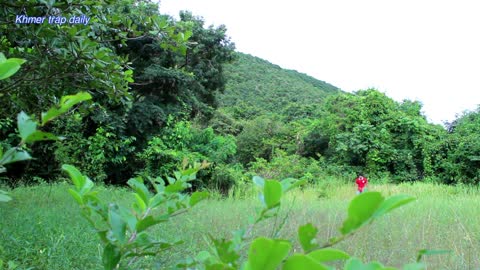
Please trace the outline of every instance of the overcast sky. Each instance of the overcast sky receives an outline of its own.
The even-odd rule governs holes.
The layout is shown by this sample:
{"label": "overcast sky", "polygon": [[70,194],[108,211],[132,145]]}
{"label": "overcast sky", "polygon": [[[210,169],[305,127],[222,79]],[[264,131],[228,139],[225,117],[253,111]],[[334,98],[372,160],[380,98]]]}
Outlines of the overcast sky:
{"label": "overcast sky", "polygon": [[452,121],[458,113],[476,108],[480,101],[480,0],[405,0],[401,1],[379,0],[297,0],[293,1],[271,0],[160,0],[160,11],[177,17],[179,10],[189,10],[205,19],[208,25],[226,24],[230,36],[235,43],[238,51],[251,54],[267,60],[284,68],[297,70],[334,85],[346,91],[354,91],[374,87],[397,101],[405,99],[418,100],[423,103],[423,111],[431,122]]}

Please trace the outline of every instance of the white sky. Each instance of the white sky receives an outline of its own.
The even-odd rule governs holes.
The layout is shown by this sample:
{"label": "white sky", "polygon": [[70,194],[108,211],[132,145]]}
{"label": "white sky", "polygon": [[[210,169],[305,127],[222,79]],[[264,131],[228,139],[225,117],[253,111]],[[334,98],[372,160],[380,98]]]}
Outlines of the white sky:
{"label": "white sky", "polygon": [[334,85],[346,91],[353,91],[374,87],[397,101],[405,99],[418,100],[423,103],[423,111],[432,122],[452,121],[458,113],[476,108],[480,101],[480,1],[474,0],[361,0],[297,0],[293,1],[273,0],[160,0],[160,11],[177,17],[179,10],[190,10],[195,15],[204,17],[207,25],[225,24],[237,50],[265,59],[284,68],[297,70]]}

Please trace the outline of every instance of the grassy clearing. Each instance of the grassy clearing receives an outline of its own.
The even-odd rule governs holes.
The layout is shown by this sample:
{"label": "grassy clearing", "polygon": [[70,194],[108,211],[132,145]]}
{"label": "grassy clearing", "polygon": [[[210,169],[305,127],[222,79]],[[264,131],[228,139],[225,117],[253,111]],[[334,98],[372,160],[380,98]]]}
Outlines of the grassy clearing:
{"label": "grassy clearing", "polygon": [[[380,191],[386,196],[399,193],[405,193],[418,197],[417,201],[395,211],[379,221],[363,229],[337,246],[364,260],[378,260],[389,265],[398,266],[415,260],[417,251],[424,248],[433,249],[448,249],[453,251],[449,254],[426,257],[426,261],[430,269],[476,269],[480,267],[479,250],[480,224],[477,220],[480,213],[478,189],[469,187],[451,187],[417,183],[397,185],[371,185],[370,190]],[[5,261],[12,260],[23,269],[30,267],[34,269],[101,269],[100,256],[101,247],[96,236],[81,216],[77,207],[67,192],[68,184],[59,184],[16,189],[12,193],[15,200],[7,204],[0,204],[0,258]],[[172,240],[183,239],[185,243],[156,258],[151,258],[159,268],[167,267],[177,260],[209,248],[207,238],[208,233],[218,236],[229,237],[231,231],[246,225],[249,216],[253,216],[257,202],[254,193],[248,190],[241,196],[234,194],[222,200],[217,196],[199,204],[195,210],[177,217],[170,223],[159,226],[155,233],[164,238]],[[287,196],[280,216],[284,216],[291,208],[286,224],[280,232],[280,237],[295,240],[298,226],[311,222],[320,229],[318,239],[321,243],[336,235],[345,215],[349,201],[355,196],[353,187],[345,185],[331,185],[321,187],[310,187],[294,191]],[[129,199],[128,193],[125,189],[101,188],[103,196],[109,200],[118,200],[128,203]],[[275,220],[271,220],[267,223],[263,223],[253,231],[254,235],[271,235]]]}

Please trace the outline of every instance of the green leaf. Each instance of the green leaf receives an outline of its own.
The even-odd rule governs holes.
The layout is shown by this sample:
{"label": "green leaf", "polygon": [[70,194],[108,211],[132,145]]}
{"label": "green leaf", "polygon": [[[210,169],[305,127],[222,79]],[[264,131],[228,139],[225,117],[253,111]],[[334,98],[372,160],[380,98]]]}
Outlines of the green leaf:
{"label": "green leaf", "polygon": [[181,181],[177,181],[174,183],[169,185],[165,188],[165,192],[172,193],[174,193],[182,191],[187,187],[186,183],[185,183]]}
{"label": "green leaf", "polygon": [[300,243],[304,251],[307,252],[317,247],[318,246],[316,242],[316,236],[319,230],[310,223],[307,224],[299,227],[298,231],[298,235]]}
{"label": "green leaf", "polygon": [[285,270],[328,270],[328,268],[320,263],[317,262],[311,258],[305,255],[301,254],[294,254],[294,255],[288,258],[285,263],[282,269]]}
{"label": "green leaf", "polygon": [[195,257],[195,260],[200,262],[204,263],[211,259],[212,257],[212,256],[208,251],[202,250],[204,251],[200,251]]}
{"label": "green leaf", "polygon": [[20,68],[21,66],[18,61],[10,61],[13,59],[8,59],[7,61],[0,63],[0,80],[3,80],[8,78],[15,74]]}
{"label": "green leaf", "polygon": [[109,243],[105,246],[102,256],[102,261],[105,269],[108,270],[112,270],[116,267],[119,262],[121,258],[121,254],[118,248],[118,247],[115,246]]}
{"label": "green leaf", "polygon": [[448,250],[433,250],[423,249],[419,251],[417,257],[417,262],[421,262],[420,261],[424,255],[437,255],[449,253],[452,251]]}
{"label": "green leaf", "polygon": [[11,163],[20,161],[29,160],[32,158],[29,153],[24,150],[18,150],[18,148],[17,147],[13,147],[6,151],[0,160],[0,165],[3,165]]}
{"label": "green leaf", "polygon": [[141,177],[137,177],[135,178],[131,178],[127,183],[140,197],[144,202],[147,206],[151,195],[146,186],[144,185],[143,180]]}
{"label": "green leaf", "polygon": [[14,58],[10,58],[5,61],[6,62],[11,62],[16,63],[20,65],[24,64],[27,61],[24,59]]}
{"label": "green leaf", "polygon": [[307,180],[299,180],[292,178],[286,178],[281,181],[282,188],[283,192],[284,193],[292,189],[305,184],[307,183]]}
{"label": "green leaf", "polygon": [[77,202],[78,204],[83,205],[84,203],[82,197],[79,193],[72,189],[68,189],[68,191],[71,195]]}
{"label": "green leaf", "polygon": [[79,92],[78,94],[72,95],[63,96],[60,101],[60,102],[57,106],[53,107],[46,112],[47,113],[42,113],[41,117],[42,121],[42,126],[46,124],[48,122],[66,112],[72,107],[79,103],[84,101],[89,100],[92,98],[90,94],[85,92]]}
{"label": "green leaf", "polygon": [[125,237],[126,229],[126,223],[122,218],[120,214],[118,208],[120,208],[116,205],[112,205],[109,209],[108,222],[109,223],[113,233],[114,237],[122,243],[124,243],[126,239]]}
{"label": "green leaf", "polygon": [[161,193],[157,193],[149,200],[149,204],[148,205],[152,208],[154,208],[163,203],[166,201],[165,195]]}
{"label": "green leaf", "polygon": [[88,177],[84,176],[83,175],[84,183],[82,187],[79,192],[80,194],[84,195],[91,191],[91,190],[94,186],[93,180],[92,182]]}
{"label": "green leaf", "polygon": [[119,213],[122,218],[127,224],[127,225],[130,230],[130,231],[134,231],[136,228],[137,222],[137,218],[132,212],[132,210],[122,207],[120,208],[119,209]]}
{"label": "green leaf", "polygon": [[349,259],[350,257],[347,253],[343,251],[338,249],[328,248],[323,248],[325,249],[321,249],[310,252],[307,256],[313,259],[318,262],[324,262],[338,260],[342,260]]}
{"label": "green leaf", "polygon": [[248,256],[247,269],[252,270],[273,270],[277,269],[280,264],[287,256],[291,248],[291,244],[289,241],[281,240],[277,240],[261,237],[255,239],[252,243],[249,250]]}
{"label": "green leaf", "polygon": [[397,195],[390,197],[383,201],[375,212],[373,216],[375,218],[379,217],[393,210],[394,209],[411,202],[415,200],[415,198],[411,196],[405,195]]}
{"label": "green leaf", "polygon": [[17,119],[17,124],[19,132],[20,138],[21,138],[24,143],[28,137],[36,131],[36,129],[37,123],[30,118],[26,113],[22,111],[18,114]]}
{"label": "green leaf", "polygon": [[84,185],[86,180],[85,181],[85,176],[82,175],[80,171],[73,166],[71,165],[65,164],[63,165],[62,166],[62,170],[66,171],[73,182],[78,191],[80,191]]}
{"label": "green leaf", "polygon": [[253,179],[254,184],[255,184],[259,187],[263,189],[264,187],[265,180],[262,177],[258,176],[254,176]]}
{"label": "green leaf", "polygon": [[211,237],[213,243],[214,243],[219,260],[225,264],[235,264],[236,261],[240,258],[240,254],[238,254],[234,248],[232,241],[228,241],[224,239],[216,240],[218,239],[213,239],[213,237]]}
{"label": "green leaf", "polygon": [[49,133],[37,130],[32,133],[25,139],[25,143],[29,143],[37,141],[54,140],[58,140],[62,138],[56,136],[56,135]]}
{"label": "green leaf", "polygon": [[168,221],[168,216],[166,215],[158,217],[148,216],[141,220],[137,222],[136,228],[137,232],[140,232],[150,227],[159,223]]}
{"label": "green leaf", "polygon": [[357,229],[370,221],[370,220],[379,206],[384,200],[383,196],[378,192],[365,192],[355,197],[351,202],[348,209],[348,216],[340,229],[341,233],[345,235]]}
{"label": "green leaf", "polygon": [[190,207],[192,207],[198,203],[199,202],[206,198],[208,198],[209,194],[208,192],[204,191],[202,192],[195,192],[191,195],[189,203]]}
{"label": "green leaf", "polygon": [[143,199],[137,194],[139,193],[135,193],[133,194],[136,200],[136,203],[138,207],[139,207],[142,212],[146,210],[147,208],[147,206]]}
{"label": "green leaf", "polygon": [[266,204],[267,208],[272,208],[280,204],[280,202],[282,194],[282,187],[280,183],[278,181],[274,180],[267,180],[266,179],[263,193],[264,195],[264,203]]}

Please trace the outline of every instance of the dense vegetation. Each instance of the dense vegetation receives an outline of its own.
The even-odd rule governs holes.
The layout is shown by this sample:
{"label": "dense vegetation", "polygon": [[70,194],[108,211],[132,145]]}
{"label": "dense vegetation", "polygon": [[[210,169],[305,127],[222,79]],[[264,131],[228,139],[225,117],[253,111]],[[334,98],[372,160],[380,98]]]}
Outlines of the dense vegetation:
{"label": "dense vegetation", "polygon": [[[121,258],[132,257],[131,264],[137,263],[135,258],[153,254],[151,248],[170,248],[169,244],[152,240],[145,230],[193,206],[206,196],[204,189],[214,189],[223,194],[240,194],[249,189],[251,176],[260,189],[263,206],[251,226],[272,217],[279,228],[270,238],[252,239],[252,248],[266,245],[283,250],[277,265],[286,261],[284,267],[323,256],[324,249],[338,243],[361,227],[397,207],[413,200],[407,196],[385,198],[375,191],[356,197],[351,205],[339,238],[332,238],[322,246],[312,243],[318,231],[312,224],[300,226],[299,233],[303,253],[287,257],[293,243],[277,239],[281,228],[278,214],[281,196],[290,188],[307,182],[319,187],[351,181],[357,172],[366,173],[373,183],[429,182],[447,184],[478,184],[480,180],[480,110],[465,112],[454,121],[443,126],[429,123],[423,114],[421,102],[406,100],[398,103],[374,88],[347,93],[327,83],[291,70],[285,70],[259,58],[237,52],[225,26],[205,26],[202,18],[183,11],[178,20],[160,13],[157,2],[144,0],[52,1],[8,0],[0,3],[0,122],[0,184],[13,188],[26,184],[63,181],[67,170],[75,186],[70,192],[103,242],[103,264],[106,269],[119,268]],[[246,231],[238,232],[237,239],[212,239],[218,253],[188,262],[184,266],[200,264],[215,267],[240,267]],[[130,185],[136,197],[132,210],[121,203],[104,203],[94,189],[94,184],[87,175],[98,184]],[[19,14],[32,17],[62,16],[67,18],[86,14],[90,19],[88,24],[16,23]],[[250,251],[247,269],[254,269],[251,259],[256,252]],[[12,199],[1,189],[0,202]],[[347,259],[348,255],[334,250],[335,255]],[[346,265],[352,264],[362,263],[351,258]],[[368,211],[357,206],[366,204]],[[154,216],[164,210],[164,215]]]}
{"label": "dense vegetation", "polygon": [[[23,110],[37,115],[50,106],[61,96],[83,90],[92,94],[94,100],[67,115],[50,129],[53,133],[64,135],[68,140],[52,143],[34,144],[31,149],[42,158],[11,166],[3,181],[11,185],[21,182],[54,181],[59,177],[61,163],[72,163],[99,181],[123,185],[130,177],[140,174],[161,175],[178,166],[184,158],[209,161],[213,165],[202,173],[201,181],[196,186],[214,187],[225,191],[244,180],[244,175],[257,174],[272,178],[295,177],[317,182],[332,174],[349,180],[356,172],[363,171],[378,181],[432,181],[446,183],[476,183],[480,180],[478,157],[478,131],[479,111],[465,113],[444,127],[428,123],[422,114],[420,103],[410,101],[396,102],[375,89],[361,90],[353,94],[345,93],[331,85],[295,71],[285,70],[264,60],[234,51],[234,45],[227,35],[225,26],[205,26],[202,19],[187,12],[182,13],[179,21],[159,13],[157,5],[148,1],[141,1],[134,5],[128,0],[118,2],[105,0],[96,2],[82,1],[74,5],[67,1],[36,5],[31,1],[8,1],[3,4],[0,49],[9,57],[20,57],[28,60],[16,76],[0,82],[0,124],[1,144],[7,146],[16,143],[9,135],[15,129],[12,120],[18,112]],[[63,24],[12,24],[21,7],[30,16],[90,14],[91,20],[87,26]]]}

